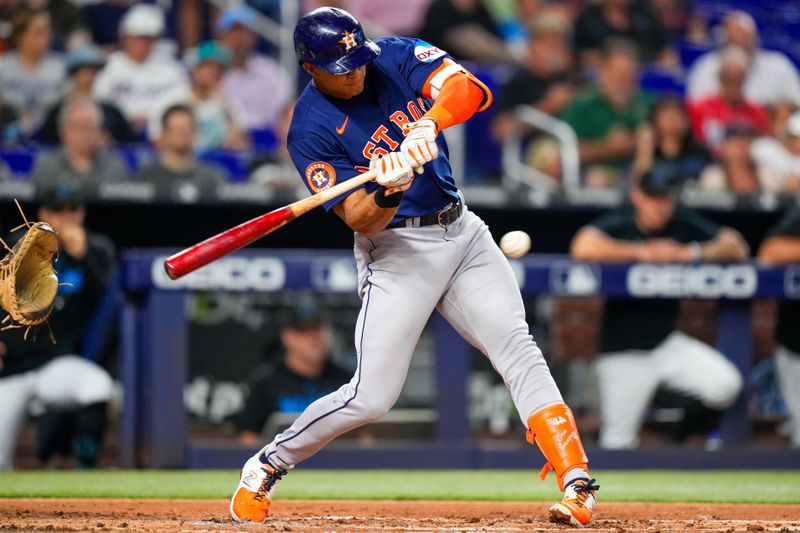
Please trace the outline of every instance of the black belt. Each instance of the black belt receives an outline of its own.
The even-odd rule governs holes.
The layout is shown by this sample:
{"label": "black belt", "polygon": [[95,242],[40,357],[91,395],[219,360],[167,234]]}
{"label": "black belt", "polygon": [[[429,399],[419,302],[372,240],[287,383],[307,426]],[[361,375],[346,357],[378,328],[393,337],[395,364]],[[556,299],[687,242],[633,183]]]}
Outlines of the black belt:
{"label": "black belt", "polygon": [[446,227],[455,222],[460,217],[463,212],[463,203],[460,199],[457,203],[453,203],[446,207],[438,211],[418,217],[411,217],[388,225],[386,229],[407,228],[411,228],[434,225],[438,225]]}

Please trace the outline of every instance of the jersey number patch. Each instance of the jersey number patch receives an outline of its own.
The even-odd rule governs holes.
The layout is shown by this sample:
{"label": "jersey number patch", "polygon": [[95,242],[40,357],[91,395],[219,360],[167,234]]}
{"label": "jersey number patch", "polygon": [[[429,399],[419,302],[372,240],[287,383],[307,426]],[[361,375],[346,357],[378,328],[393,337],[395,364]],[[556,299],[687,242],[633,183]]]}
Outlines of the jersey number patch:
{"label": "jersey number patch", "polygon": [[309,186],[314,193],[318,193],[331,187],[336,184],[336,174],[335,170],[330,164],[320,161],[310,163],[305,172],[305,177]]}

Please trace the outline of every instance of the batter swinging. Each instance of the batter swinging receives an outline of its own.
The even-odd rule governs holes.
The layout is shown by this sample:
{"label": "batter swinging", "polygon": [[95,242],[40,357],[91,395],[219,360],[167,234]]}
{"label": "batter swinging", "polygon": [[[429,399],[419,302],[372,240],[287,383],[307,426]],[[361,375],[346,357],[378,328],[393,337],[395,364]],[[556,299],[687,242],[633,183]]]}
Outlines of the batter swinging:
{"label": "batter swinging", "polygon": [[553,469],[565,498],[550,508],[550,520],[584,526],[591,520],[596,490],[571,410],[563,402],[541,352],[529,333],[521,296],[511,268],[481,220],[467,209],[452,177],[442,130],[464,121],[490,105],[493,96],[484,85],[440,49],[420,40],[403,38],[366,39],[359,23],[345,10],[321,7],[299,19],[293,36],[299,60],[312,79],[297,101],[288,140],[290,154],[312,194],[371,169],[377,169],[377,181],[326,204],[355,232],[355,255],[358,265],[362,306],[354,332],[358,365],[353,379],[335,392],[314,402],[287,429],[247,461],[229,508],[234,520],[264,522],[275,488],[286,472],[341,434],[386,415],[398,398],[405,380],[415,345],[432,311],[436,308],[462,336],[487,356],[503,378],[527,429],[527,441],[537,444],[547,459],[541,478]]}

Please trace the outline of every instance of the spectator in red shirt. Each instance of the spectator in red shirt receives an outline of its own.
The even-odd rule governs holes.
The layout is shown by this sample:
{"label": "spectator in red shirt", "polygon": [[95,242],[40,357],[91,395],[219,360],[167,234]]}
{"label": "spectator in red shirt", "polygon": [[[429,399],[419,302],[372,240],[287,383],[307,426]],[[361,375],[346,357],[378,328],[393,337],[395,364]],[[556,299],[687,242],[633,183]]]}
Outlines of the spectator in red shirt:
{"label": "spectator in red shirt", "polygon": [[734,123],[740,126],[748,126],[760,134],[769,135],[770,131],[768,111],[764,106],[746,100],[743,89],[748,70],[749,62],[747,54],[739,48],[731,47],[724,51],[719,70],[720,94],[688,103],[688,109],[692,121],[694,136],[716,154],[720,150],[727,128]]}

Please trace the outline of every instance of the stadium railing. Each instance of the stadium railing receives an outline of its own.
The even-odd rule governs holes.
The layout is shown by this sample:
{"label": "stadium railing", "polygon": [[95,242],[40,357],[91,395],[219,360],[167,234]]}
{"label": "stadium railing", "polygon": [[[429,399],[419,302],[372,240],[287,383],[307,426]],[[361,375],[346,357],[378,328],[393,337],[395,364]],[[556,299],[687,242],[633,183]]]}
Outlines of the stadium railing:
{"label": "stadium railing", "polygon": [[[509,190],[516,190],[521,183],[535,190],[543,190],[549,193],[556,191],[562,183],[567,192],[577,191],[580,187],[580,166],[577,137],[573,129],[564,122],[531,106],[518,106],[513,112],[516,122],[502,148],[503,178],[504,186]],[[562,168],[563,180],[545,173],[527,164],[523,159],[522,154],[525,138],[522,131],[524,125],[532,126],[541,132],[553,136],[558,142]]]}

